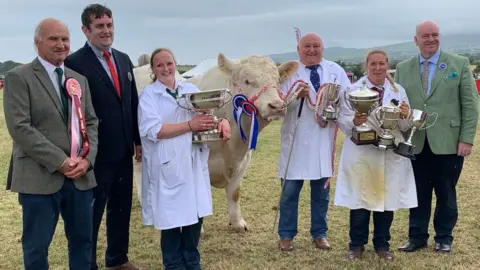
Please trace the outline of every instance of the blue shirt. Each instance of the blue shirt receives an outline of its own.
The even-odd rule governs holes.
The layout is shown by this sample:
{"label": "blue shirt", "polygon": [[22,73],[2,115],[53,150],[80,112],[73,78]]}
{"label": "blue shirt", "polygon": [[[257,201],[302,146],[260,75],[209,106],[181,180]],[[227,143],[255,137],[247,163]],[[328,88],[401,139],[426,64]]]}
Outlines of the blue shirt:
{"label": "blue shirt", "polygon": [[[103,52],[98,49],[94,46],[88,41],[87,42],[87,43],[93,51],[97,57],[107,74],[113,82],[112,76],[110,70],[108,66],[107,61],[103,55]],[[118,71],[116,66],[114,57],[112,53],[112,49],[110,47],[109,49],[110,57],[113,64],[114,68],[118,75]]]}
{"label": "blue shirt", "polygon": [[[428,95],[430,93],[431,83],[435,75],[437,64],[438,66],[438,62],[440,54],[440,48],[429,60],[428,58],[429,64],[428,63],[429,70],[428,79],[427,90],[426,94]],[[419,55],[420,73],[424,72],[423,71],[423,63],[426,59],[420,54]]]}

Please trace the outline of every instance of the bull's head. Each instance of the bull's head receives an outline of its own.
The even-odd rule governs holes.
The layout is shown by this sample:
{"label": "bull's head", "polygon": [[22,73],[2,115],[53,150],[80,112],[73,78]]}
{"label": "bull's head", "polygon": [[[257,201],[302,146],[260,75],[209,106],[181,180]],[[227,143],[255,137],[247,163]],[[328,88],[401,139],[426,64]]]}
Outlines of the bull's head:
{"label": "bull's head", "polygon": [[237,62],[232,61],[220,53],[218,57],[218,67],[230,77],[235,89],[233,89],[235,93],[243,93],[256,107],[260,116],[265,119],[270,120],[278,119],[286,115],[286,105],[281,95],[280,84],[294,74],[295,74],[298,68],[298,63],[295,61],[286,62],[278,67],[269,57],[255,55],[247,57]]}

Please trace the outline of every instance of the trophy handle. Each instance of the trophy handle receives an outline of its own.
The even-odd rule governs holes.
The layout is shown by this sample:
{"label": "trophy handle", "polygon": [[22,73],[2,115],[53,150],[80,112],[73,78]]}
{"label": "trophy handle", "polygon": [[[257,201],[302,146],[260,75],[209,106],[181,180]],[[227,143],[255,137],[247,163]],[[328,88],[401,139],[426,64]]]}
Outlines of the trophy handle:
{"label": "trophy handle", "polygon": [[346,88],[344,92],[343,90],[343,92],[345,103],[347,107],[348,108],[353,111],[355,112],[355,110],[350,104],[347,98],[347,93],[349,89],[348,87],[347,90]]}
{"label": "trophy handle", "polygon": [[224,105],[228,103],[232,100],[233,97],[230,91],[228,89],[226,92],[229,96],[227,100],[225,102],[224,100]]}
{"label": "trophy handle", "polygon": [[184,99],[186,104],[191,104],[187,101],[186,96],[186,94],[184,94],[180,96],[177,100],[177,105],[182,108],[186,110],[192,110],[193,108],[193,106],[188,108],[181,105],[180,101],[183,99]]}
{"label": "trophy handle", "polygon": [[334,85],[337,89],[337,94],[334,101],[333,102],[334,104],[338,104],[339,101],[341,96],[341,85],[337,84],[336,85],[334,81]]}
{"label": "trophy handle", "polygon": [[436,122],[438,118],[438,113],[434,112],[431,114],[427,116],[429,117],[433,115],[436,115],[434,122],[429,126],[424,128],[422,127],[417,130],[424,130],[429,128],[433,126]]}
{"label": "trophy handle", "polygon": [[375,119],[379,122],[378,123],[382,124],[381,121],[380,117],[381,107],[376,107],[378,108],[374,109],[374,111],[373,111]]}
{"label": "trophy handle", "polygon": [[409,119],[412,111],[412,109],[409,109],[408,112],[407,116],[404,118],[400,120],[403,120],[410,128],[412,127],[408,121],[405,119]]}

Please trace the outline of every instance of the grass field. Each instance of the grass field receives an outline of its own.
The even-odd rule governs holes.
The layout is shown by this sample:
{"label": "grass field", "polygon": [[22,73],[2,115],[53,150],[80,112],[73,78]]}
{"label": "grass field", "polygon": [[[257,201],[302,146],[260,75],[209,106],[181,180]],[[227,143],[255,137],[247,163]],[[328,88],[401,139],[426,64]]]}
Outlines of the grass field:
{"label": "grass field", "polygon": [[[480,226],[478,221],[480,205],[478,182],[480,170],[478,166],[480,159],[478,139],[472,156],[467,159],[458,187],[459,211],[459,221],[455,230],[453,252],[448,255],[435,254],[431,249],[432,239],[428,249],[412,254],[397,253],[396,248],[406,240],[408,229],[408,211],[400,211],[396,213],[392,229],[392,249],[396,255],[394,263],[385,263],[377,259],[370,241],[363,261],[351,263],[345,258],[348,245],[348,209],[333,206],[335,180],[333,177],[329,215],[329,228],[328,235],[332,250],[327,252],[316,251],[309,238],[309,186],[305,185],[301,195],[299,211],[299,234],[295,240],[296,251],[289,253],[282,253],[277,248],[277,235],[272,229],[279,192],[279,184],[276,178],[276,167],[279,150],[279,122],[269,125],[262,133],[251,166],[248,170],[241,195],[242,210],[250,230],[242,235],[229,229],[226,213],[226,201],[223,190],[214,189],[214,216],[207,218],[205,222],[205,233],[201,241],[201,255],[204,269],[243,269],[247,270],[258,269],[480,269]],[[1,188],[0,193],[0,238],[2,239],[0,249],[0,269],[23,269],[21,245],[21,211],[16,195]],[[162,269],[158,232],[141,224],[141,210],[137,199],[135,200],[131,220],[131,232],[130,257],[131,261],[155,269]],[[63,231],[63,223],[61,219],[49,251],[51,269],[68,269],[66,242]],[[11,140],[6,130],[2,107],[0,121],[0,185],[5,186],[8,164],[11,148]],[[103,264],[103,256],[105,248],[104,223],[98,243],[99,248],[98,261]],[[342,137],[340,132],[337,150],[341,150]]]}

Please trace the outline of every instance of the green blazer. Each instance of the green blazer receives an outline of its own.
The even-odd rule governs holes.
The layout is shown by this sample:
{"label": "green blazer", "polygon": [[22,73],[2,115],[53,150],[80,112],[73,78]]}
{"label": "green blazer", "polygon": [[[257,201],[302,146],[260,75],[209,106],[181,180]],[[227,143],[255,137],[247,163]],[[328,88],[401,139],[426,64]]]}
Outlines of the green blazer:
{"label": "green blazer", "polygon": [[[426,135],[433,154],[456,154],[458,143],[461,142],[473,144],[477,129],[479,114],[479,102],[477,89],[470,68],[470,64],[468,58],[443,51],[441,51],[435,75],[432,81],[429,95],[427,97],[422,87],[419,56],[412,57],[399,63],[396,68],[395,81],[405,88],[411,108],[424,111],[431,115],[428,119],[423,128],[428,127],[434,123],[429,129],[415,131],[412,141],[415,147],[415,154],[421,153],[425,140]],[[443,63],[447,66],[443,71],[439,67]],[[434,124],[436,117],[433,113],[438,113],[438,118]]]}

